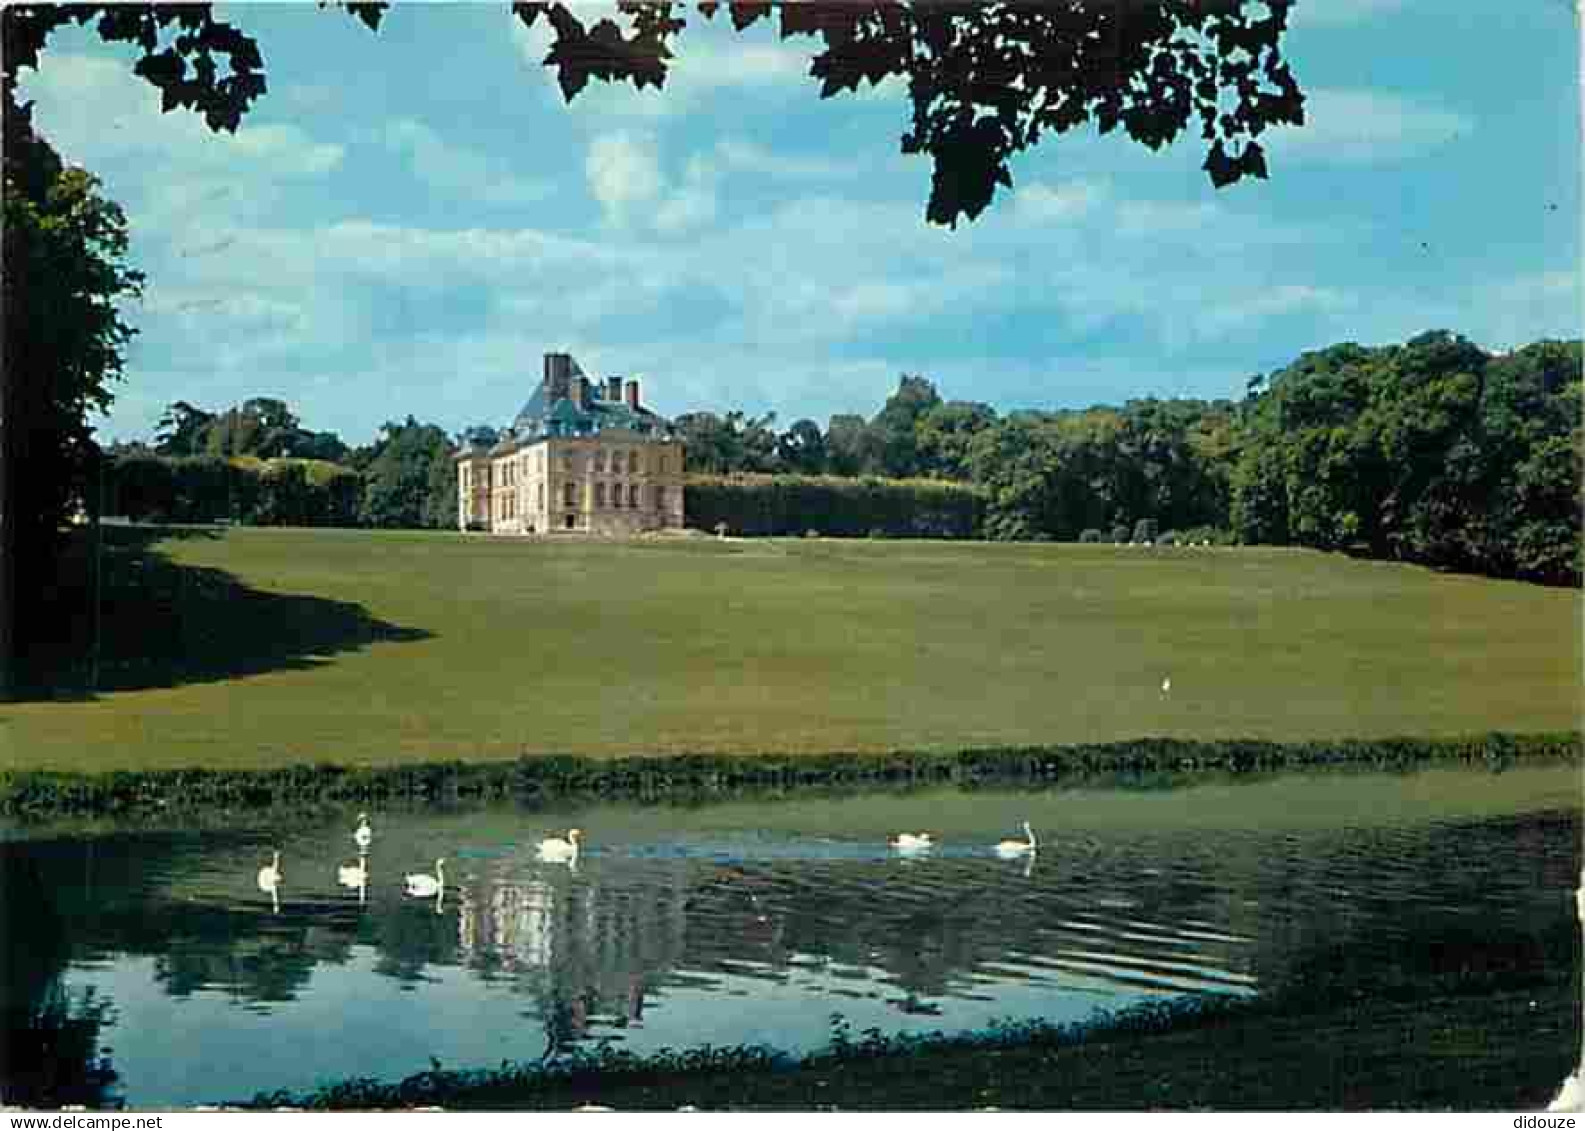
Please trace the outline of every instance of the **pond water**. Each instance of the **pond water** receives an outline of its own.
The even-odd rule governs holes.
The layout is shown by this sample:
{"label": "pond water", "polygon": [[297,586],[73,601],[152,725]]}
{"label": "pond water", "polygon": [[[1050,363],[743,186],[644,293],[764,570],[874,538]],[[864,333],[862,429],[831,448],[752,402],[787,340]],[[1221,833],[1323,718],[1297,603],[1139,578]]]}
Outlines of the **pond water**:
{"label": "pond water", "polygon": [[[1071,1021],[1164,995],[1277,994],[1301,985],[1346,995],[1397,980],[1578,961],[1572,892],[1580,866],[1580,789],[1573,766],[1508,770],[1435,769],[1411,774],[1329,773],[1175,787],[889,792],[678,807],[616,804],[569,809],[373,810],[366,889],[342,886],[338,869],[357,863],[356,810],[214,816],[186,829],[89,825],[8,829],[2,841],[8,1039],[38,1041],[39,1017],[54,1018],[54,1047],[105,1058],[117,1076],[107,1095],[144,1108],[212,1102],[361,1075],[393,1080],[431,1066],[482,1067],[608,1038],[633,1051],[757,1042],[796,1052],[828,1043],[834,1014],[858,1031],[970,1030],[998,1018]],[[572,826],[585,830],[577,867],[537,862],[533,845]],[[990,847],[1030,820],[1042,845],[1033,859],[999,859]],[[403,874],[430,871],[444,856],[446,885],[438,899],[404,896]],[[890,833],[931,830],[940,846],[914,859],[888,849]],[[257,877],[279,849],[282,877],[274,900]]]}

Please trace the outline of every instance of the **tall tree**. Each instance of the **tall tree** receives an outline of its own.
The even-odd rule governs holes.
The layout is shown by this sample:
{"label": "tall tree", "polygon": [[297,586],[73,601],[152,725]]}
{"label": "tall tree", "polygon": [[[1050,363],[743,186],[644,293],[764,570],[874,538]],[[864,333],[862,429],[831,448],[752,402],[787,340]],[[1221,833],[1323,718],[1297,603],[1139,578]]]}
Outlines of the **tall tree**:
{"label": "tall tree", "polygon": [[154,449],[159,455],[176,456],[190,456],[204,452],[204,436],[211,423],[215,418],[213,414],[182,400],[171,404],[159,420],[155,437]]}
{"label": "tall tree", "polygon": [[816,475],[826,470],[826,449],[825,438],[818,425],[812,420],[805,418],[796,421],[778,438],[777,449],[780,462],[790,471],[808,475]]}
{"label": "tall tree", "polygon": [[951,401],[934,405],[916,419],[916,444],[919,470],[927,475],[951,479],[967,479],[969,446],[975,435],[995,424],[998,415],[991,406],[976,402]]}
{"label": "tall tree", "polygon": [[1400,345],[1370,348],[1346,343],[1303,355],[1250,394],[1232,487],[1233,527],[1244,542],[1297,543],[1325,549],[1351,548],[1427,564],[1556,583],[1577,583],[1581,574],[1581,344],[1546,341],[1497,359],[1459,335],[1434,330]]}
{"label": "tall tree", "polygon": [[63,524],[76,500],[90,502],[98,453],[89,416],[111,404],[111,384],[122,376],[125,349],[136,331],[121,318],[118,302],[140,295],[144,276],[127,264],[128,231],[121,208],[101,194],[99,182],[85,170],[64,165],[52,148],[32,131],[26,112],[12,112],[5,119],[3,262],[4,268],[4,395],[0,402],[0,531],[0,609],[19,612],[14,624],[1,612],[7,633],[15,632],[6,660],[49,631],[49,603],[39,600],[51,587]]}
{"label": "tall tree", "polygon": [[880,469],[884,475],[900,478],[916,475],[920,471],[916,429],[919,419],[942,402],[934,384],[922,376],[904,374],[900,378],[898,387],[869,426],[879,446]]}
{"label": "tall tree", "polygon": [[863,417],[853,414],[834,414],[829,420],[825,441],[828,467],[833,474],[844,476],[878,473],[880,466],[879,444]]}
{"label": "tall tree", "polygon": [[367,526],[416,528],[445,525],[444,503],[431,499],[433,465],[437,462],[450,463],[452,448],[445,431],[433,424],[422,424],[409,415],[403,423],[388,422],[384,425],[363,468],[365,482],[360,521]]}

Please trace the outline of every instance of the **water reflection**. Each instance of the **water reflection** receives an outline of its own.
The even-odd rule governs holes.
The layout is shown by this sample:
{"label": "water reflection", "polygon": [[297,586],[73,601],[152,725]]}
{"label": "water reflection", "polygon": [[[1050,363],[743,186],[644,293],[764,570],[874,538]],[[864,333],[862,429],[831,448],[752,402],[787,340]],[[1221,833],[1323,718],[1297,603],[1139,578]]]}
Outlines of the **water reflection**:
{"label": "water reflection", "polygon": [[[1432,977],[1488,976],[1577,961],[1578,936],[1555,896],[1577,873],[1578,810],[1552,807],[1470,819],[1432,807],[1415,819],[1370,826],[1319,820],[1311,827],[1173,828],[1144,797],[1087,826],[1066,798],[978,793],[922,796],[906,827],[942,829],[929,853],[897,854],[884,830],[902,825],[855,807],[808,805],[787,819],[773,806],[694,810],[596,809],[575,816],[598,835],[572,868],[540,860],[539,818],[510,811],[379,815],[380,851],[347,863],[345,816],[288,828],[33,838],[0,844],[6,879],[25,874],[48,915],[7,914],[7,953],[35,944],[49,959],[7,978],[30,1017],[91,1020],[111,1046],[129,1098],[136,1104],[191,1103],[355,1075],[400,1076],[439,1058],[450,1067],[545,1055],[595,1037],[620,1039],[635,1050],[758,1041],[796,1049],[825,1042],[830,1013],[889,1030],[971,1027],[1005,1015],[1079,1020],[1093,1010],[1162,995],[1371,992]],[[1054,845],[1001,861],[988,846],[1014,804],[1061,832]],[[261,857],[278,871],[266,901],[247,882]],[[436,872],[403,874],[401,862],[430,860]],[[7,1012],[9,1037],[30,1024]],[[778,819],[819,832],[779,831]],[[1361,777],[1365,794],[1388,785]]]}

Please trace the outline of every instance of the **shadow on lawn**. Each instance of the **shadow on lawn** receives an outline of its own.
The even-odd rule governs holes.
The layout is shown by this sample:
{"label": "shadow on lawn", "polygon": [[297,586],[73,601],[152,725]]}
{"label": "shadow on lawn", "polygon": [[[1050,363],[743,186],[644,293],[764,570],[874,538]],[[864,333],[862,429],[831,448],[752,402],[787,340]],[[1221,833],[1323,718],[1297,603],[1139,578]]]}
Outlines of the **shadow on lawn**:
{"label": "shadow on lawn", "polygon": [[221,538],[219,531],[203,528],[105,526],[103,536],[97,679],[94,660],[95,627],[92,535],[84,531],[69,545],[54,585],[40,597],[46,615],[37,622],[50,626],[28,649],[19,699],[91,698],[95,692],[134,690],[229,679],[272,671],[313,668],[339,654],[377,643],[430,639],[430,631],[393,625],[370,615],[361,605],[313,596],[257,591],[223,569],[175,563],[158,545],[176,540]]}

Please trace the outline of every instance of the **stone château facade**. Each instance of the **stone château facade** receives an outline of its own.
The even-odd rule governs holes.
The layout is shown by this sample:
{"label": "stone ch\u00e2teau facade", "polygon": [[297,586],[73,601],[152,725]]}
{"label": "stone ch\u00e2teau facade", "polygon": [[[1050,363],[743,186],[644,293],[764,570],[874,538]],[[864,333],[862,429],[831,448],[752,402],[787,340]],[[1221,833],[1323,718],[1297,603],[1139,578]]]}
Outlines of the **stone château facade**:
{"label": "stone ch\u00e2teau facade", "polygon": [[568,353],[551,353],[544,356],[544,375],[532,395],[496,445],[468,447],[457,456],[460,528],[510,534],[576,533],[622,537],[656,529],[680,529],[684,524],[683,445],[673,437],[669,422],[641,405],[638,380],[610,377],[605,382],[591,381]]}

